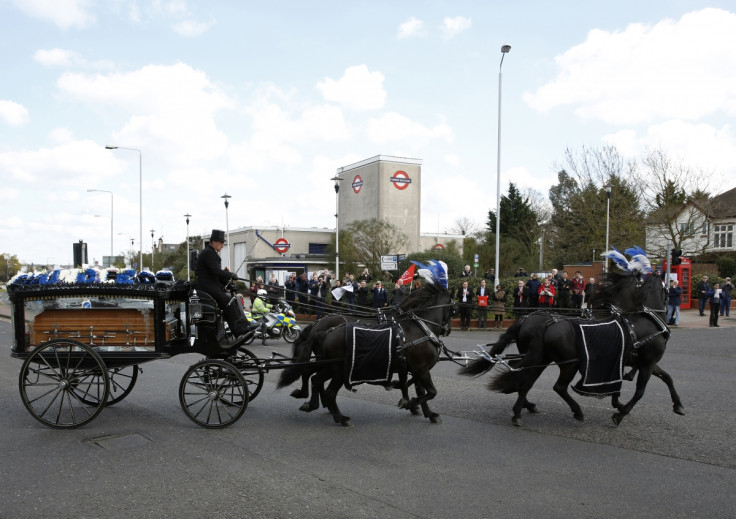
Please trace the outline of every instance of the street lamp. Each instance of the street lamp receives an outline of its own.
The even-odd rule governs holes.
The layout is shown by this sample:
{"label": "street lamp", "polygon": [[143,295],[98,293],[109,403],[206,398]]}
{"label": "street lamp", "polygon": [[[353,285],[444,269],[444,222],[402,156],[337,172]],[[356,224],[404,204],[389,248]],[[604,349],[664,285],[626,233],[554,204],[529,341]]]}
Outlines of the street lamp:
{"label": "street lamp", "polygon": [[497,181],[496,214],[496,236],[495,259],[495,263],[496,285],[500,284],[500,271],[499,267],[500,247],[500,202],[501,198],[500,194],[501,160],[501,122],[502,78],[502,66],[505,55],[511,49],[510,45],[503,45],[501,48],[502,56],[499,67],[498,112],[498,123],[497,166]]}
{"label": "street lamp", "polygon": [[154,259],[155,245],[154,238],[154,234],[155,230],[151,229],[150,231],[152,240],[152,250],[151,260],[152,262],[151,269],[155,274]]}
{"label": "street lamp", "polygon": [[111,202],[110,219],[111,220],[110,227],[110,266],[112,265],[113,257],[113,235],[114,237],[113,228],[113,192],[108,190],[88,189],[87,188],[87,192],[100,192],[109,193],[111,198]]}
{"label": "street lamp", "polygon": [[[610,200],[612,187],[610,183],[607,183],[604,187],[606,193],[607,199],[606,225],[606,243],[605,248],[606,254],[608,254],[609,248],[609,238],[610,216]],[[608,274],[609,259],[606,255],[604,271]]]}
{"label": "street lamp", "polygon": [[230,243],[229,226],[229,218],[228,214],[229,200],[232,197],[226,193],[220,197],[224,199],[224,203],[226,211],[226,236],[228,248],[227,260],[227,267],[230,267],[231,263],[231,252],[232,248]]}
{"label": "street lamp", "polygon": [[335,215],[336,221],[336,228],[335,232],[336,234],[335,238],[336,242],[335,253],[335,279],[339,281],[339,216],[339,193],[340,187],[339,183],[342,179],[337,175],[329,180],[334,181],[334,188],[336,195],[336,211]]}
{"label": "street lamp", "polygon": [[141,271],[143,267],[142,238],[143,234],[142,227],[142,152],[138,149],[118,146],[106,145],[105,148],[109,150],[124,149],[124,150],[135,151],[139,154],[139,244],[140,248],[139,255],[139,268]]}
{"label": "street lamp", "polygon": [[187,213],[187,214],[184,215],[186,219],[187,229],[186,249],[187,257],[187,281],[190,281],[190,263],[189,240],[189,224],[191,215]]}

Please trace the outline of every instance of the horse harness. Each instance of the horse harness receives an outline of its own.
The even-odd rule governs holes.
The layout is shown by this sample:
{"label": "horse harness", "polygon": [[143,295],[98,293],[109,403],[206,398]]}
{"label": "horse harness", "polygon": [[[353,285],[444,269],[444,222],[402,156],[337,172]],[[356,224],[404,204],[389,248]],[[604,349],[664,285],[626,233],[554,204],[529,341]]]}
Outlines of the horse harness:
{"label": "horse harness", "polygon": [[[664,337],[665,341],[670,338],[670,330],[657,311],[644,306],[641,311],[631,312],[626,312],[614,305],[610,305],[611,312],[622,325],[631,340],[626,347],[628,357],[635,358],[638,354],[639,347],[660,335]],[[548,365],[528,366],[517,368],[510,365],[508,361],[521,360],[525,354],[498,355],[491,355],[483,349],[475,353],[491,362],[491,367],[497,363],[501,364],[511,371],[518,371],[546,366]],[[657,331],[641,338],[637,335],[636,326],[626,315],[629,314],[642,314],[650,319],[658,327]],[[549,319],[543,324],[546,328],[558,322],[569,321],[580,318],[566,317],[553,312],[547,312]],[[557,365],[578,362],[578,358],[552,363]],[[582,319],[593,320],[592,314],[588,313]],[[521,320],[525,319],[531,314],[527,314]]]}

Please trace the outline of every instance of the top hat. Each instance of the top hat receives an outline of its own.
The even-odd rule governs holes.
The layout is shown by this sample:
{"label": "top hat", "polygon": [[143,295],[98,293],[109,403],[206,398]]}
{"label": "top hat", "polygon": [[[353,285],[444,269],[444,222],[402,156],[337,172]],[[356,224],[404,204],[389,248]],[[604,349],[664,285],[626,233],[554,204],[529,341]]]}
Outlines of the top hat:
{"label": "top hat", "polygon": [[213,229],[210,237],[210,241],[217,241],[222,243],[226,242],[225,238],[225,234],[223,230]]}

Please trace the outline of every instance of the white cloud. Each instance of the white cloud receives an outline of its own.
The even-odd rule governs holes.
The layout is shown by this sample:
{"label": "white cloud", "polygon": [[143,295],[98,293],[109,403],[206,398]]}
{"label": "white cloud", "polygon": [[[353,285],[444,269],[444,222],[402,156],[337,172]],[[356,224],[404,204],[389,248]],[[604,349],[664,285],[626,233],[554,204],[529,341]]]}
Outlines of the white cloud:
{"label": "white cloud", "polygon": [[43,66],[48,67],[71,67],[73,66],[85,68],[106,69],[113,69],[113,62],[102,60],[95,62],[90,62],[77,53],[66,49],[55,48],[53,49],[40,49],[34,53],[34,60]]}
{"label": "white cloud", "polygon": [[448,165],[453,166],[457,166],[459,165],[461,161],[459,156],[455,154],[448,154],[444,156],[444,162]]}
{"label": "white cloud", "polygon": [[111,175],[120,170],[110,153],[97,143],[88,140],[67,142],[50,148],[43,148],[36,150],[11,151],[0,153],[0,171],[5,179],[6,174],[16,183],[29,183],[35,187],[43,186],[44,191],[52,191],[60,187],[76,186],[81,188],[88,182]]}
{"label": "white cloud", "polygon": [[415,37],[425,36],[426,32],[424,29],[424,24],[421,20],[411,17],[410,19],[400,24],[397,35],[397,39],[403,39]]}
{"label": "white cloud", "polygon": [[679,21],[664,20],[653,26],[632,23],[623,31],[610,32],[601,30],[590,30],[586,41],[554,59],[559,70],[557,78],[523,97],[528,105],[542,113],[563,105],[576,106],[576,114],[584,119],[592,119],[617,124],[628,124],[672,118],[691,120],[714,113],[736,114],[736,36],[736,13],[710,8],[683,15]]}
{"label": "white cloud", "polygon": [[181,36],[191,38],[199,36],[211,28],[215,23],[215,21],[205,22],[199,22],[195,20],[186,20],[172,25],[172,29]]}
{"label": "white cloud", "polygon": [[233,103],[220,88],[212,83],[204,72],[196,70],[185,64],[179,63],[172,66],[148,65],[135,72],[88,75],[73,73],[64,74],[56,83],[63,94],[84,102],[100,104],[125,110],[131,115],[127,123],[118,131],[113,133],[114,144],[134,147],[143,142],[171,163],[190,164],[195,161],[215,158],[224,153],[227,147],[227,137],[217,129],[213,116],[220,110],[231,107]]}
{"label": "white cloud", "polygon": [[348,68],[340,79],[336,81],[328,77],[322,82],[317,84],[318,89],[326,100],[338,103],[354,110],[371,110],[380,108],[384,106],[387,94],[383,86],[384,76],[379,72],[370,72],[365,64]]}
{"label": "white cloud", "polygon": [[378,118],[371,119],[368,124],[366,129],[366,133],[369,139],[377,144],[394,143],[405,141],[411,141],[418,145],[421,145],[432,139],[441,138],[448,142],[452,140],[452,129],[446,124],[442,122],[432,127],[427,127],[415,122],[404,116],[394,112],[389,112]]}
{"label": "white cloud", "polygon": [[470,28],[472,24],[472,19],[462,16],[458,16],[453,18],[445,17],[441,26],[442,31],[445,39],[449,39],[453,38],[462,32]]}
{"label": "white cloud", "polygon": [[729,188],[736,186],[736,134],[730,125],[725,125],[720,128],[705,123],[696,124],[675,120],[671,120],[660,124],[650,126],[645,135],[638,136],[636,131],[630,129],[622,130],[614,134],[607,135],[603,138],[607,143],[615,145],[622,154],[629,157],[640,157],[649,149],[662,149],[671,156],[685,160],[688,166],[715,174],[717,178],[713,179],[719,185],[725,182]]}
{"label": "white cloud", "polygon": [[22,105],[13,101],[0,99],[0,119],[4,120],[8,125],[16,127],[21,126],[27,123],[29,119],[28,110]]}
{"label": "white cloud", "polygon": [[77,28],[81,29],[89,26],[97,22],[94,14],[90,13],[90,0],[14,0],[15,5],[27,14],[33,17],[52,22],[62,29]]}

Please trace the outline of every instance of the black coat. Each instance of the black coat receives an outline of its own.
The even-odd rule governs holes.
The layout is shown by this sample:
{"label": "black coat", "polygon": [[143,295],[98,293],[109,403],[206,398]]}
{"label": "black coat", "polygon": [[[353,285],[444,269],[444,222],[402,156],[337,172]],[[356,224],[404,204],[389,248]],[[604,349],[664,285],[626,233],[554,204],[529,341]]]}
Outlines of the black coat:
{"label": "black coat", "polygon": [[218,253],[209,243],[205,248],[198,256],[195,268],[195,286],[211,295],[218,303],[222,307],[227,304],[230,298],[225,292],[225,287],[229,281],[236,277],[233,273],[223,270],[221,266],[221,259]]}

